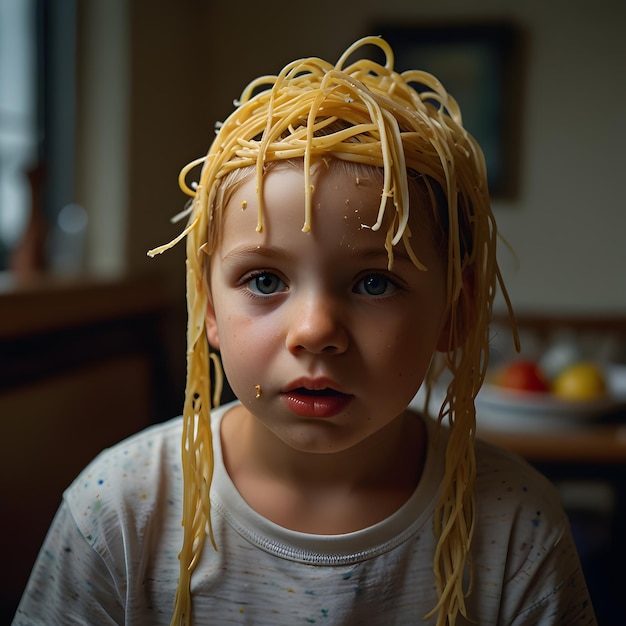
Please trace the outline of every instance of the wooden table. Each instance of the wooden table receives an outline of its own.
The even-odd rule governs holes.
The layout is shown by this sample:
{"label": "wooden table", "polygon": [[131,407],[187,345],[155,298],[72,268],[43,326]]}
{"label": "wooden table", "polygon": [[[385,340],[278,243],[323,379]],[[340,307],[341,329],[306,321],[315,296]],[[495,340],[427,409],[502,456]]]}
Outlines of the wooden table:
{"label": "wooden table", "polygon": [[542,431],[514,431],[489,429],[478,427],[477,436],[485,440],[517,453],[532,463],[584,464],[605,466],[613,464],[626,465],[626,419],[623,423],[594,425],[566,430]]}

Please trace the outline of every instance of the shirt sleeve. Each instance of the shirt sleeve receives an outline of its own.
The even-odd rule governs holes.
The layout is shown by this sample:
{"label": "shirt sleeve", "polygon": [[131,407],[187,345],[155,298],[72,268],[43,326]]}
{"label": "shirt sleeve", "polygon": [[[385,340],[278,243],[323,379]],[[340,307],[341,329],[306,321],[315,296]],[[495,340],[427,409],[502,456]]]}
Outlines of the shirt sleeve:
{"label": "shirt sleeve", "polygon": [[47,626],[51,624],[70,624],[96,626],[106,626],[124,623],[124,603],[121,596],[123,591],[97,551],[80,529],[73,518],[64,500],[51,525],[37,558],[14,619],[13,626]]}
{"label": "shirt sleeve", "polygon": [[523,567],[516,572],[509,585],[525,591],[521,594],[512,594],[518,598],[518,613],[511,623],[515,626],[528,626],[537,624],[593,626],[597,624],[592,605],[573,539],[566,520],[562,524],[555,537],[551,538],[540,546],[534,545],[529,547],[527,559]]}
{"label": "shirt sleeve", "polygon": [[525,507],[524,512],[518,515],[511,530],[508,561],[505,573],[503,607],[509,616],[502,622],[514,626],[529,626],[539,624],[550,626],[564,625],[595,626],[597,623],[568,519],[558,500],[558,493],[550,486],[546,485],[542,506],[535,509]]}
{"label": "shirt sleeve", "polygon": [[597,622],[568,519],[554,484],[516,455],[480,442],[477,448],[478,472],[477,478],[478,512],[473,551],[477,586],[470,598],[471,606],[480,623],[508,626],[595,626]]}

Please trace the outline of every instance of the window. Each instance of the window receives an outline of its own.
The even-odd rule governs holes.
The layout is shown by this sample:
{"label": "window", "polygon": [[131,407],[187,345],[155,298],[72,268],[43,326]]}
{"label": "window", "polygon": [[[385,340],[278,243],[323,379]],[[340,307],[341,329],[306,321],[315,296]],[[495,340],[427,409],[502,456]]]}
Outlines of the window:
{"label": "window", "polygon": [[9,256],[23,234],[29,214],[31,199],[31,189],[27,173],[37,166],[39,159],[38,114],[36,13],[35,0],[4,0],[0,5],[0,269],[7,268],[9,261]]}
{"label": "window", "polygon": [[[49,233],[53,233],[59,217],[65,207],[73,203],[75,88],[75,73],[76,9],[74,1],[60,0],[1,0],[0,5],[0,270],[9,269],[12,254],[24,235],[30,216],[34,198],[38,198],[38,206]],[[51,250],[44,248],[41,253],[50,256]],[[43,244],[50,245],[50,237]]]}

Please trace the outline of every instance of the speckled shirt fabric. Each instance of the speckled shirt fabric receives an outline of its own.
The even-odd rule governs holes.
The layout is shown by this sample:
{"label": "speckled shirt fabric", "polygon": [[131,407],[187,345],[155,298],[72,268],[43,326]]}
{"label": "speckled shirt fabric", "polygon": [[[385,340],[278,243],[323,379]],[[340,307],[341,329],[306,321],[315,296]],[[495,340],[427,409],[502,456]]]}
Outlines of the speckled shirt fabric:
{"label": "speckled shirt fabric", "polygon": [[[214,526],[218,552],[208,542],[192,579],[193,626],[239,624],[278,626],[299,624],[397,626],[435,623],[422,619],[437,603],[432,570],[434,548],[433,513],[442,474],[445,437],[435,437],[435,424],[428,420],[429,443],[423,478],[410,500],[390,518],[363,531],[337,536],[318,536],[289,531],[262,518],[245,504],[224,470],[218,433],[227,406],[213,411],[216,468],[212,493]],[[101,625],[169,626],[178,576],[178,553],[182,544],[181,512],[182,477],[180,454],[182,421],[179,417],[138,434],[99,455],[68,488],[38,558],[14,621],[14,626]],[[553,486],[521,460],[501,450],[479,443],[477,484],[478,522],[473,551],[476,583],[467,604],[473,623],[481,625],[596,624],[567,520]]]}

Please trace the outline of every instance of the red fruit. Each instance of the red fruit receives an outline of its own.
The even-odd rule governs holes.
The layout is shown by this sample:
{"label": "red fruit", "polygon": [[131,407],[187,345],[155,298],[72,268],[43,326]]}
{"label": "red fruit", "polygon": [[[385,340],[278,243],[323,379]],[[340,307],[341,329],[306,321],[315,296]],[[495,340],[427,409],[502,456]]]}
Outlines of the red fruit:
{"label": "red fruit", "polygon": [[500,373],[496,380],[497,384],[505,388],[533,392],[548,392],[550,387],[539,366],[535,362],[524,360],[518,360],[505,367]]}

